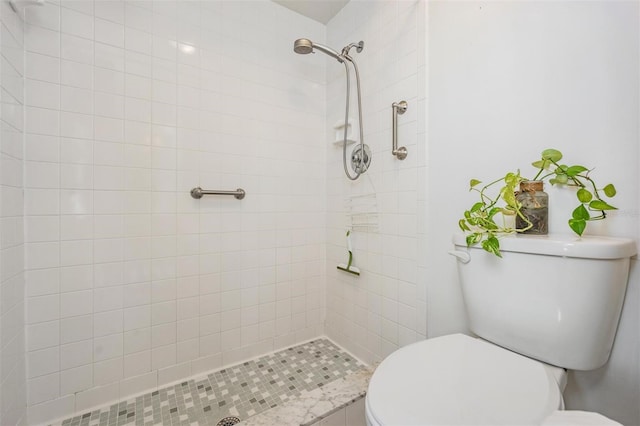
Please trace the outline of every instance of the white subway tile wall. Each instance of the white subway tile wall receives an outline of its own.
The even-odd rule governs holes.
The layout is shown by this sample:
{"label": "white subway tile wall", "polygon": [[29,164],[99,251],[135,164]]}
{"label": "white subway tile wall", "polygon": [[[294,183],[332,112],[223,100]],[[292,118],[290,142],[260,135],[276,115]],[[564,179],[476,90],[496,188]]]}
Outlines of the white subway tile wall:
{"label": "white subway tile wall", "polygon": [[[23,23],[6,2],[0,2],[0,103],[1,108],[0,121],[0,310],[0,419],[3,424],[24,424],[26,420],[26,363],[36,359],[41,361],[37,369],[45,378],[53,362],[45,358],[49,355],[36,346],[28,361],[25,354],[25,329],[24,325],[25,307],[25,238],[43,241],[53,237],[47,231],[36,237],[32,235],[25,236],[23,232],[25,222],[23,197],[25,164],[24,159],[24,115],[25,93],[24,81],[25,69]],[[34,169],[33,179],[38,181],[49,172],[46,168]],[[49,229],[48,223],[42,221],[32,223],[33,228],[43,231]],[[47,104],[56,100],[47,98],[47,94],[35,97],[34,101]],[[43,332],[42,341],[49,345],[52,341],[46,330],[40,329],[34,333]]]}
{"label": "white subway tile wall", "polygon": [[[399,347],[426,338],[426,284],[419,271],[425,266],[424,252],[425,188],[426,143],[424,123],[425,107],[426,52],[425,48],[426,18],[425,2],[417,0],[394,2],[349,2],[327,26],[327,43],[336,48],[364,40],[364,48],[361,53],[351,52],[358,65],[362,81],[364,140],[370,147],[373,155],[371,168],[353,184],[343,175],[342,148],[327,141],[327,207],[328,211],[327,236],[327,334],[349,351],[367,362],[379,361]],[[348,205],[351,197],[373,195],[375,199],[376,231],[356,227],[352,235],[355,265],[365,272],[356,277],[337,270],[336,265],[347,260],[345,233],[350,222]],[[344,97],[345,85],[344,68],[334,62],[328,65],[327,108],[326,131],[332,137],[335,123],[344,119]],[[407,147],[408,155],[402,162],[391,155],[391,104],[403,100],[408,101],[408,110],[398,118],[398,145]],[[352,96],[350,117],[357,121],[355,89]],[[354,145],[349,145],[348,155]]]}
{"label": "white subway tile wall", "polygon": [[[326,27],[265,0],[245,2],[201,1],[60,1],[27,10],[24,29],[25,81],[25,196],[24,205],[26,269],[27,395],[30,424],[50,420],[320,335],[324,332],[325,292],[325,64],[293,54],[292,42],[302,35],[324,42]],[[2,311],[3,351],[20,351],[23,331],[20,321],[5,335],[5,316],[22,316],[22,239],[20,231],[13,240],[3,242]],[[6,24],[7,2],[2,2],[3,106],[22,107],[22,87],[8,87],[23,74],[21,61],[13,65],[5,41],[10,37],[22,58],[22,31],[14,14]],[[16,167],[14,180],[2,178],[3,197],[21,197],[22,114],[17,114],[15,124],[3,109],[3,171]],[[242,202],[230,197],[190,198],[189,189],[198,186],[207,189],[245,189],[248,195]],[[3,230],[22,227],[22,211],[3,211]],[[14,373],[2,377],[2,386],[25,387],[18,356]],[[5,145],[7,131],[17,134],[16,145]],[[3,404],[2,420],[11,419]],[[19,290],[7,300],[4,291]]]}

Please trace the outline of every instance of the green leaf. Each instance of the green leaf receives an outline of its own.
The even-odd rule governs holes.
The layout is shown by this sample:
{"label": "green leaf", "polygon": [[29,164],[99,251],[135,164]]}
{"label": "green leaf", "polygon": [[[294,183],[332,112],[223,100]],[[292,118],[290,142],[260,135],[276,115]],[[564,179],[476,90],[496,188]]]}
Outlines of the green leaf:
{"label": "green leaf", "polygon": [[568,176],[565,174],[557,174],[555,178],[551,179],[550,180],[549,182],[553,184],[566,184],[568,180]]}
{"label": "green leaf", "polygon": [[578,235],[581,236],[584,231],[586,227],[586,221],[583,219],[569,219],[568,223],[570,228]]}
{"label": "green leaf", "polygon": [[504,179],[505,183],[508,188],[513,188],[520,184],[521,179],[522,180],[518,170],[518,173],[515,173],[511,172],[507,173]]}
{"label": "green leaf", "polygon": [[543,160],[550,160],[554,162],[558,162],[562,158],[562,154],[560,151],[553,149],[547,149],[542,152],[541,156]]}
{"label": "green leaf", "polygon": [[476,179],[471,179],[469,185],[470,185],[470,189],[474,187],[480,183],[481,183],[481,181]]}
{"label": "green leaf", "polygon": [[489,220],[484,221],[483,226],[488,230],[495,230],[499,228],[497,224],[491,219],[487,219]]}
{"label": "green leaf", "polygon": [[593,197],[592,193],[588,190],[584,188],[580,188],[577,192],[577,196],[578,200],[582,203],[587,203],[591,201]]}
{"label": "green leaf", "polygon": [[617,208],[613,206],[610,205],[604,201],[600,200],[594,200],[589,203],[589,208],[593,210],[616,210]]}
{"label": "green leaf", "polygon": [[578,220],[588,220],[590,219],[590,215],[586,208],[581,203],[572,213],[572,218]]}
{"label": "green leaf", "polygon": [[604,192],[607,197],[611,197],[610,198],[615,196],[617,192],[613,184],[607,184],[603,189]]}
{"label": "green leaf", "polygon": [[508,206],[516,207],[517,203],[514,193],[511,191],[507,191],[503,194],[503,198],[505,202]]}
{"label": "green leaf", "polygon": [[472,233],[474,234],[467,235],[466,240],[467,246],[469,246],[477,244],[482,238],[482,234],[480,233]]}
{"label": "green leaf", "polygon": [[548,169],[552,163],[548,160],[539,160],[532,163],[532,164],[535,168],[544,169]]}
{"label": "green leaf", "polygon": [[502,211],[502,209],[498,207],[494,207],[489,211],[488,215],[488,218],[492,219],[496,214]]}
{"label": "green leaf", "polygon": [[568,167],[565,171],[565,172],[568,176],[573,177],[579,174],[580,173],[588,170],[587,168],[579,165],[575,165],[575,166]]}
{"label": "green leaf", "polygon": [[496,237],[492,235],[482,242],[482,248],[488,252],[493,254],[499,257],[502,257],[500,251],[499,245],[499,241]]}
{"label": "green leaf", "polygon": [[460,219],[458,223],[461,230],[464,231],[470,231],[472,230],[468,227],[465,219]]}
{"label": "green leaf", "polygon": [[470,212],[473,213],[478,211],[483,207],[484,203],[480,202],[477,202],[471,207]]}

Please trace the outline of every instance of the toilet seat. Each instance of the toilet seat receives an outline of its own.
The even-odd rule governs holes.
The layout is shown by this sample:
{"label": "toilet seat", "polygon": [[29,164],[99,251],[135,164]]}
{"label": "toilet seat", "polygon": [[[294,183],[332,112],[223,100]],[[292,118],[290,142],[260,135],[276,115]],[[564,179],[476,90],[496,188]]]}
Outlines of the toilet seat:
{"label": "toilet seat", "polygon": [[514,425],[539,424],[553,411],[563,408],[562,394],[559,386],[565,374],[563,369],[550,366],[499,347],[479,339],[460,334],[455,334],[426,340],[399,349],[384,360],[372,376],[366,398],[366,416],[369,425]]}

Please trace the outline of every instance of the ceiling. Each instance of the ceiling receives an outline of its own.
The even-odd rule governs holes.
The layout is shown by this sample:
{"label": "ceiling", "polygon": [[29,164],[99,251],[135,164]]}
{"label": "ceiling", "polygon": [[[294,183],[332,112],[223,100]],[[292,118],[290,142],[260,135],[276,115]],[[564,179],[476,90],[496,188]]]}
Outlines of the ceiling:
{"label": "ceiling", "polygon": [[308,17],[321,23],[326,24],[347,4],[349,0],[271,0],[276,3],[296,12]]}

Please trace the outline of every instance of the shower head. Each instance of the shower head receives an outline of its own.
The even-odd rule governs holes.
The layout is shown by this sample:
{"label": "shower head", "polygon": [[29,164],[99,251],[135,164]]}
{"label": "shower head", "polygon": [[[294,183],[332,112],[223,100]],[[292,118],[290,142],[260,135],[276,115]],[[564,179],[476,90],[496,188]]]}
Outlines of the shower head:
{"label": "shower head", "polygon": [[294,45],[294,52],[295,52],[299,54],[307,54],[312,52],[313,50],[313,44],[310,40],[303,38],[295,40]]}
{"label": "shower head", "polygon": [[343,62],[343,58],[339,53],[332,49],[326,46],[319,44],[314,43],[308,39],[302,38],[294,41],[294,52],[301,54],[306,54],[313,53],[316,49],[334,58],[339,62]]}

